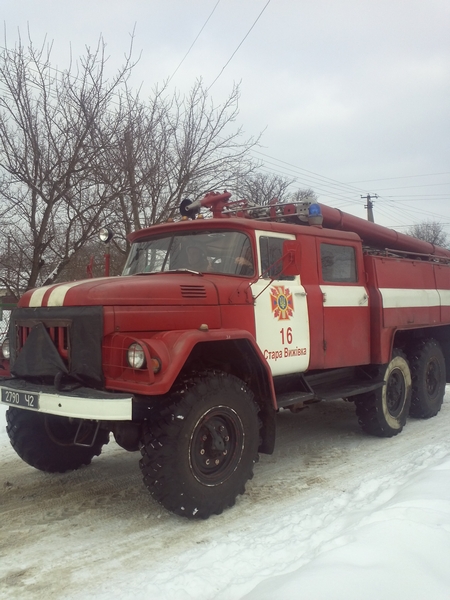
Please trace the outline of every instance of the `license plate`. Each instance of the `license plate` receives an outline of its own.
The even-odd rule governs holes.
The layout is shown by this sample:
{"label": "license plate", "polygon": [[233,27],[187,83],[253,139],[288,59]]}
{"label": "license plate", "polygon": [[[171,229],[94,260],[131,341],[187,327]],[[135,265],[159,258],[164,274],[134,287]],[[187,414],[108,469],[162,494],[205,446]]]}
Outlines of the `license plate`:
{"label": "license plate", "polygon": [[1,388],[1,397],[0,399],[2,403],[7,404],[11,406],[19,406],[35,410],[39,410],[39,394],[8,389]]}

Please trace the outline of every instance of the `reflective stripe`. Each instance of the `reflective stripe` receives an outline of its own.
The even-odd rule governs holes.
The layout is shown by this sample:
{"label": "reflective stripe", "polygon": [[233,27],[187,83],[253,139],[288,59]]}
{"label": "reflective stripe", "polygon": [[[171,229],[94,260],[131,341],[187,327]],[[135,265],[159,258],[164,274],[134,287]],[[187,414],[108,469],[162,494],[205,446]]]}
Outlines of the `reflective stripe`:
{"label": "reflective stripe", "polygon": [[47,286],[39,288],[38,288],[32,293],[29,304],[29,307],[38,307],[42,306],[42,301],[45,294],[52,286]]}
{"label": "reflective stripe", "polygon": [[[379,289],[382,296],[383,304],[383,308],[401,308],[424,307],[439,307],[441,304],[441,296],[439,291],[435,289],[382,288]],[[445,290],[443,296],[447,295],[449,292]]]}
{"label": "reflective stripe", "polygon": [[450,306],[450,290],[438,290],[441,302],[441,306]]}
{"label": "reflective stripe", "polygon": [[368,306],[368,295],[366,289],[362,286],[327,285],[320,285],[320,289],[324,295],[324,307],[349,307]]}
{"label": "reflective stripe", "polygon": [[102,277],[78,281],[69,283],[55,284],[38,288],[32,293],[28,307],[39,307],[43,306],[43,300],[46,293],[50,290],[52,290],[49,295],[48,299],[45,306],[64,306],[65,297],[68,291],[73,288],[79,286],[92,283],[98,281],[104,281],[104,277]]}
{"label": "reflective stripe", "polygon": [[80,285],[86,282],[75,282],[64,284],[59,285],[51,292],[47,302],[47,306],[63,306],[64,304],[65,297],[68,291],[72,288]]}

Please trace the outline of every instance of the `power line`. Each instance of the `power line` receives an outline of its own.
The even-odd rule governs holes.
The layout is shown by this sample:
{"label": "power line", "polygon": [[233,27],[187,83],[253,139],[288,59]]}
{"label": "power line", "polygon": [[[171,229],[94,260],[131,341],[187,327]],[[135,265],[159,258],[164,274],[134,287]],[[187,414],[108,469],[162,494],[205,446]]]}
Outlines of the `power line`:
{"label": "power line", "polygon": [[299,175],[295,171],[290,173],[289,171],[293,169],[283,170],[279,167],[275,168],[266,166],[266,164],[272,164],[270,163],[265,163],[259,168],[268,172],[268,173],[281,175],[287,177],[294,177],[296,183],[300,184],[306,187],[312,187],[316,191],[321,192],[327,195],[334,197],[338,197],[354,205],[356,201],[349,197],[342,194],[335,190],[320,186],[320,183],[313,182],[306,180],[301,179]]}
{"label": "power line", "polygon": [[356,192],[360,193],[364,189],[359,188],[319,174],[315,172],[308,170],[302,168],[282,160],[281,160],[259,151],[253,150],[253,154],[257,154],[266,157],[293,168],[296,170],[315,176],[314,178],[319,178],[319,180],[324,180],[325,183],[335,184],[339,187],[346,188],[352,192],[352,193]]}
{"label": "power line", "polygon": [[379,191],[395,189],[408,189],[412,188],[429,187],[442,186],[446,185],[450,185],[450,182],[442,182],[444,183],[439,183],[425,184],[409,186],[392,187],[388,188],[379,188],[378,187]]}
{"label": "power line", "polygon": [[186,53],[166,83],[170,83],[170,82],[187,57],[200,36],[210,19],[215,11],[221,0],[217,0],[216,4],[197,35]]}
{"label": "power line", "polygon": [[[281,171],[279,166],[276,163],[288,166],[288,171],[293,171],[297,177],[300,172],[303,178],[309,177],[311,181],[303,181],[303,185],[308,185],[328,194],[339,196],[348,202],[353,203],[357,203],[356,199],[352,199],[336,192],[337,189],[346,194],[358,192],[358,194],[364,190],[349,183],[344,183],[322,175],[318,173],[304,169],[261,152],[253,150],[252,153],[269,158],[276,162],[275,164],[265,161],[268,165],[277,166],[278,172],[286,176],[286,171]],[[47,64],[47,68],[57,73],[68,75],[73,81],[80,81],[80,79],[67,71],[62,71]],[[205,22],[196,38],[185,56],[187,55],[219,4],[220,0],[217,0],[216,4]],[[425,184],[414,186],[407,186],[392,188],[382,188],[385,189],[401,189],[442,185],[448,185],[444,183],[439,184]],[[249,30],[239,46],[240,46],[267,7],[271,0],[268,1]],[[366,181],[380,181],[394,179],[404,179],[409,177],[405,176],[399,177],[370,180]],[[409,176],[416,177],[447,174],[447,172],[439,173]],[[0,46],[0,48],[8,52],[18,52],[15,50]],[[448,194],[443,194],[442,197],[447,198]],[[28,81],[32,85],[36,85],[34,82]],[[5,95],[10,95],[7,91]],[[117,95],[114,91],[112,95]],[[292,177],[292,172],[288,174]],[[427,195],[428,199],[432,195]],[[419,197],[423,197],[422,193]],[[171,77],[173,77],[175,70]]]}
{"label": "power line", "polygon": [[415,220],[413,215],[409,215],[404,212],[401,212],[393,214],[391,210],[387,207],[379,203],[377,206],[377,214],[381,215],[387,220],[391,222],[397,221],[403,224],[408,223],[409,220]]}
{"label": "power line", "polygon": [[449,194],[429,194],[423,193],[425,194],[412,194],[385,196],[385,198],[394,198],[392,199],[401,198],[407,198],[411,201],[420,201],[427,200],[431,198],[435,198],[440,200],[444,200],[449,199]]}
{"label": "power line", "polygon": [[433,173],[416,175],[406,176],[393,177],[387,178],[372,179],[368,180],[363,180],[348,182],[346,182],[350,184],[355,183],[368,183],[380,181],[386,181],[400,179],[405,179],[422,177],[435,176],[446,175],[450,174],[450,172],[442,172],[440,173]]}
{"label": "power line", "polygon": [[[396,211],[399,209],[398,204],[400,202],[402,205],[401,210],[401,214],[404,215],[409,216],[413,219],[416,215],[416,212],[423,220],[424,212],[422,208],[416,208],[412,207],[408,204],[405,206],[404,202],[408,201],[399,201],[397,203],[391,200],[387,200],[390,207],[395,207]],[[428,209],[426,215],[429,217],[434,217],[438,219],[444,218],[443,215],[431,212]],[[385,200],[387,199],[382,197],[380,198]],[[378,208],[380,205],[378,202]],[[385,208],[387,208],[385,204]]]}
{"label": "power line", "polygon": [[[349,193],[353,195],[356,191],[360,192],[364,190],[349,185],[308,170],[304,169],[261,152],[252,150],[252,154],[263,156],[277,162],[265,161],[260,168],[264,171],[290,177],[295,177],[295,183],[308,187],[312,187],[319,194],[323,193],[328,196],[330,202],[340,208],[355,207],[360,202],[354,197],[349,197]],[[378,209],[382,215],[391,220],[400,216],[394,217],[392,210],[399,211],[398,203],[403,201],[394,202],[390,197],[381,196],[380,199],[386,202],[390,207],[378,203]],[[419,209],[407,208],[402,204],[401,215],[413,220],[418,212],[423,217],[423,210]],[[442,219],[442,215],[428,211],[427,214],[431,217]]]}
{"label": "power line", "polygon": [[246,34],[230,57],[221,70],[217,76],[208,88],[207,91],[211,89],[235,55],[258,21],[269,4],[270,4],[271,0],[268,0],[266,4],[261,11]]}
{"label": "power line", "polygon": [[[418,223],[412,223],[414,224],[404,225],[398,225],[395,227],[400,228],[413,227]],[[450,222],[442,222],[444,223],[440,223],[440,225],[446,226],[450,225]]]}
{"label": "power line", "polygon": [[[295,176],[298,177],[297,171],[308,174],[309,179],[312,175],[312,181],[301,182],[303,185],[315,187],[318,191],[334,196],[338,196],[349,202],[354,202],[354,200],[341,194],[337,193],[336,189],[343,190],[347,195],[350,189],[352,194],[355,191],[363,191],[356,188],[321,175],[295,166],[260,152],[261,155],[288,166],[290,171],[295,168]],[[50,65],[45,65],[46,68],[56,73],[67,75],[73,81],[83,81],[68,71],[62,71]],[[268,1],[261,11],[239,46],[241,45],[255,25],[257,21],[261,16],[271,0]],[[218,4],[219,0],[210,14],[202,29],[203,30]],[[2,49],[8,52],[18,53],[16,49],[10,50],[7,47]],[[36,82],[28,80],[28,83],[32,86],[36,86]],[[282,171],[278,170],[280,172],[286,177],[286,171]],[[49,94],[56,99],[56,93]],[[6,92],[5,95],[12,97],[10,93]],[[266,167],[267,170],[274,171],[274,170]],[[116,96],[116,91],[112,93]],[[293,176],[290,172],[288,176]]]}
{"label": "power line", "polygon": [[[265,160],[261,168],[270,173],[291,177],[295,177],[295,181],[302,185],[313,188],[317,191],[330,197],[332,203],[341,206],[354,206],[359,203],[355,196],[364,190],[349,183],[344,183],[309,170],[297,166],[254,149],[251,153],[270,159],[275,163]],[[401,214],[414,218],[417,211],[423,219],[423,210],[402,207]],[[268,1],[234,53],[227,63],[228,64],[259,19],[271,0]],[[399,210],[394,201],[395,196],[380,197],[388,203],[392,209]],[[428,187],[432,185],[449,185],[442,182],[442,184],[428,184],[390,188],[385,189],[402,189],[422,187]],[[384,204],[384,211],[378,202],[378,211],[392,219],[392,214]],[[213,10],[204,24],[198,35],[201,33],[221,0],[218,0]],[[427,211],[427,215],[442,219],[442,215]],[[69,72],[64,71],[73,81],[80,81]],[[57,73],[63,73],[58,69],[49,65],[47,67]],[[422,176],[443,175],[449,173],[436,173]],[[405,179],[409,177],[385,178],[387,179]],[[447,198],[445,194],[435,196]],[[397,196],[406,198],[410,196]],[[403,202],[397,199],[397,203]],[[420,177],[420,175],[410,177]],[[219,78],[220,74],[213,83]],[[5,48],[3,50],[11,51]],[[189,49],[185,56],[189,53]]]}
{"label": "power line", "polygon": [[348,185],[315,172],[307,170],[259,151],[251,150],[250,154],[266,157],[271,159],[271,161],[264,160],[260,168],[270,173],[275,173],[287,177],[295,177],[295,183],[308,187],[312,187],[315,191],[323,194],[330,199],[329,201],[341,208],[350,205],[359,204],[356,198],[364,189]]}

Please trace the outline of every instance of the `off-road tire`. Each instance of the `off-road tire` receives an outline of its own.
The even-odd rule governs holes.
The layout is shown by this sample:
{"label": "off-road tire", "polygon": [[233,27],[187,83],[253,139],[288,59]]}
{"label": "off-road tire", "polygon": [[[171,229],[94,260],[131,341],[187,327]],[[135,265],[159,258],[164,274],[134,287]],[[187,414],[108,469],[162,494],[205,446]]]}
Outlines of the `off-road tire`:
{"label": "off-road tire", "polygon": [[406,422],[410,407],[411,399],[411,375],[409,366],[404,353],[399,350],[395,349],[390,362],[380,369],[379,375],[383,378],[385,385],[378,389],[355,397],[356,414],[360,425],[365,432],[380,437],[392,437],[401,432]]}
{"label": "off-road tire", "polygon": [[190,518],[207,518],[213,514],[220,514],[225,508],[234,505],[237,495],[244,493],[246,482],[253,477],[253,466],[258,460],[261,424],[258,417],[258,408],[253,399],[253,394],[243,381],[234,376],[221,372],[208,372],[194,379],[184,389],[174,394],[172,404],[163,411],[158,421],[149,423],[142,441],[140,466],[145,484],[153,498],[172,513]]}
{"label": "off-road tire", "polygon": [[411,417],[427,419],[435,416],[440,411],[443,401],[445,393],[446,376],[445,359],[440,345],[435,339],[427,339],[419,342],[412,346],[408,351],[408,358],[411,370],[412,384],[412,395],[410,413]]}
{"label": "off-road tire", "polygon": [[91,447],[74,445],[73,441],[80,421],[62,417],[9,407],[6,414],[7,424],[6,429],[11,443],[17,454],[29,465],[44,472],[57,472],[61,473],[77,469],[83,465],[88,465],[94,456],[100,455],[103,445],[109,442],[109,431],[99,430],[95,439],[94,443]]}

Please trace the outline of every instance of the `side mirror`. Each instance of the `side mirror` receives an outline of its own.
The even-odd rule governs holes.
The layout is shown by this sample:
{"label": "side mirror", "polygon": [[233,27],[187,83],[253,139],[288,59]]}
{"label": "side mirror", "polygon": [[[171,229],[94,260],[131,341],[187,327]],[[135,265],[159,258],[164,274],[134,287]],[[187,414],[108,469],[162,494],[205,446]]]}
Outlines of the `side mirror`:
{"label": "side mirror", "polygon": [[301,255],[300,251],[300,247],[299,243],[295,240],[286,240],[283,244],[282,269],[282,275],[287,276],[296,276],[300,274]]}

